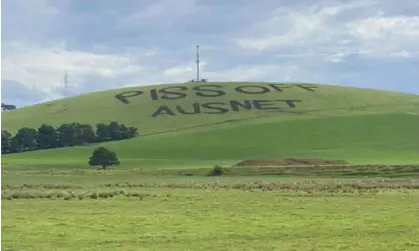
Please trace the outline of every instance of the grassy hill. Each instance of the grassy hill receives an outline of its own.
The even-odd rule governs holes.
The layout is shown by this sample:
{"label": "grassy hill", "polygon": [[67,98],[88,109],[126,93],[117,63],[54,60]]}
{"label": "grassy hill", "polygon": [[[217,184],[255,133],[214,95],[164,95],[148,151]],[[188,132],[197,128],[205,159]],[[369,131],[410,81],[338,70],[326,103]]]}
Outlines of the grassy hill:
{"label": "grassy hill", "polygon": [[[100,144],[116,151],[124,165],[147,166],[161,165],[165,166],[174,165],[178,166],[224,164],[231,164],[244,159],[263,158],[281,158],[300,157],[342,159],[352,163],[419,163],[419,96],[392,92],[324,85],[310,84],[247,83],[223,83],[173,84],[128,88],[98,92],[41,104],[3,113],[2,128],[14,133],[23,126],[36,127],[44,123],[55,125],[73,121],[93,124],[115,120],[138,128],[140,136],[130,140]],[[38,164],[84,165],[96,145],[29,152],[2,156],[2,163]]]}

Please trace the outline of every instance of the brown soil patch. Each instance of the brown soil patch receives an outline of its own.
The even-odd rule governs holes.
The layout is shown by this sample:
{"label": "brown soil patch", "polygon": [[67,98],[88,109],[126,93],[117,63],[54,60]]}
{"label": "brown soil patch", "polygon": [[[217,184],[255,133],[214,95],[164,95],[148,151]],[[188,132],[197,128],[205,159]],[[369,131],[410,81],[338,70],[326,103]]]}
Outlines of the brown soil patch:
{"label": "brown soil patch", "polygon": [[278,166],[300,166],[308,165],[306,166],[317,165],[344,165],[348,164],[347,162],[343,160],[313,159],[306,159],[288,158],[290,159],[274,160],[260,159],[244,160],[234,165],[236,166],[243,167],[247,167]]}

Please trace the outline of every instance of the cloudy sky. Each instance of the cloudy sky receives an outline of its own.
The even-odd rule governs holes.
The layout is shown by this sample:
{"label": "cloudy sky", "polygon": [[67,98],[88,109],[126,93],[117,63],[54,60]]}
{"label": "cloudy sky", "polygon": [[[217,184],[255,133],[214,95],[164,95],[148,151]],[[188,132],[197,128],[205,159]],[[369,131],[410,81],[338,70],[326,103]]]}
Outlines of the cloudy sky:
{"label": "cloudy sky", "polygon": [[70,87],[68,95],[128,86],[144,85],[187,81],[195,77],[195,44],[201,44],[202,66],[202,76],[212,81],[299,81],[383,89],[419,94],[419,0],[413,0],[238,0],[17,0],[2,0],[2,95],[2,102],[11,103],[21,106],[28,105],[66,96],[62,80],[65,70],[69,72]]}

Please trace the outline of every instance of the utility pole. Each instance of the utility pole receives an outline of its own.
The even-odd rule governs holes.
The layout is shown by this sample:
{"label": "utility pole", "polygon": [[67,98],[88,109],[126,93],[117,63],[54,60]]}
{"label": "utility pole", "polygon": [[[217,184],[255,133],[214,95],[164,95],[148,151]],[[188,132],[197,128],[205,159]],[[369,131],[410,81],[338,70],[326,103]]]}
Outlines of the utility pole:
{"label": "utility pole", "polygon": [[199,62],[200,64],[199,57],[199,45],[196,45],[197,55],[196,54],[197,58],[196,60],[197,66],[197,77],[196,81],[198,82],[200,81],[199,70]]}

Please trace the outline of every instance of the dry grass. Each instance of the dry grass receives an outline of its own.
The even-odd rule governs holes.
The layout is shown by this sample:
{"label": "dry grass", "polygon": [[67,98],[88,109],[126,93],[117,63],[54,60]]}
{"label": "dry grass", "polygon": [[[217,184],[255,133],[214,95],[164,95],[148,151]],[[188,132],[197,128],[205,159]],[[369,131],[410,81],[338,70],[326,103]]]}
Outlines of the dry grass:
{"label": "dry grass", "polygon": [[[132,191],[151,188],[174,189],[190,189],[217,190],[269,191],[276,191],[289,193],[294,193],[300,195],[307,195],[319,193],[324,194],[376,194],[388,190],[399,190],[409,193],[409,191],[419,189],[419,180],[411,179],[402,180],[390,179],[375,179],[373,180],[308,180],[294,181],[290,180],[272,181],[258,180],[234,183],[229,180],[212,181],[188,181],[172,182],[168,183],[164,182],[134,183],[124,182],[110,183],[97,185],[93,191],[87,187],[69,184],[38,184],[2,185],[2,199],[12,200],[17,199],[49,199],[53,200],[58,199],[70,200],[77,199],[107,199],[117,197],[137,197],[141,199],[151,196],[158,196],[141,191]],[[115,189],[103,191],[105,189]]]}
{"label": "dry grass", "polygon": [[49,199],[53,200],[58,199],[70,200],[75,199],[81,200],[86,199],[106,199],[115,197],[119,196],[132,197],[137,197],[141,199],[152,196],[153,197],[158,196],[152,194],[140,192],[127,192],[123,190],[107,191],[45,191],[32,189],[28,190],[20,190],[16,189],[12,190],[8,189],[2,191],[2,199],[12,200],[21,199]]}
{"label": "dry grass", "polygon": [[101,186],[110,187],[127,187],[131,188],[135,187],[142,188],[164,187],[171,188],[182,188],[205,189],[241,189],[250,190],[254,189],[279,190],[289,189],[298,191],[303,190],[347,189],[419,189],[419,179],[396,179],[350,180],[337,180],[325,181],[320,179],[316,180],[313,179],[293,182],[288,180],[274,181],[267,181],[259,180],[234,183],[227,181],[214,181],[210,182],[196,181],[172,183],[166,183],[162,182],[156,183],[133,183],[125,182],[104,184]]}

